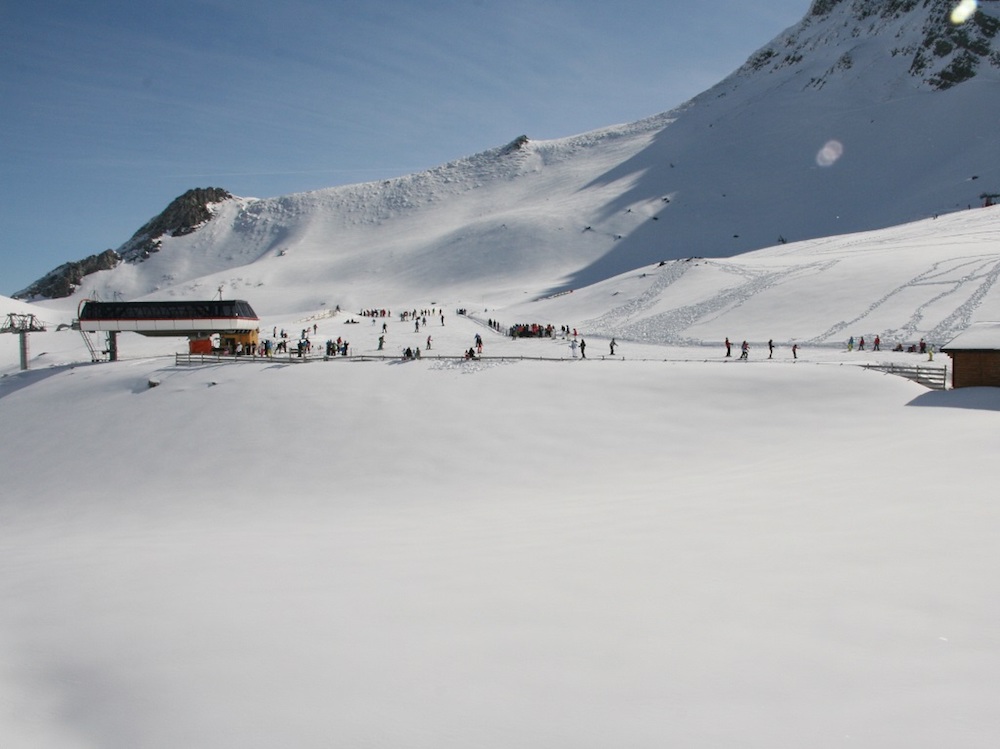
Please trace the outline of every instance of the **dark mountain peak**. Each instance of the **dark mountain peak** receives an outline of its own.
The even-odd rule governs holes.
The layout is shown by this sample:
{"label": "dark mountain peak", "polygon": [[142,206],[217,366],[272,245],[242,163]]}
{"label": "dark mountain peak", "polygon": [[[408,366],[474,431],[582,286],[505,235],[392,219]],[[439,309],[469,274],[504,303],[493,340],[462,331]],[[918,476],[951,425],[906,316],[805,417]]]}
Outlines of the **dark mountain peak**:
{"label": "dark mountain peak", "polygon": [[820,88],[838,78],[850,82],[861,76],[869,79],[874,67],[892,76],[888,83],[928,90],[945,90],[989,71],[996,75],[1000,69],[1000,2],[970,4],[968,13],[953,0],[815,0],[804,20],[754,54],[739,71],[740,76],[784,69],[808,74],[803,87]]}
{"label": "dark mountain peak", "polygon": [[221,188],[208,187],[191,189],[175,199],[159,214],[144,225],[118,250],[125,262],[140,262],[159,250],[163,236],[178,237],[192,233],[212,218],[212,213],[208,206],[233,198],[229,192]]}
{"label": "dark mountain peak", "polygon": [[177,237],[192,233],[213,217],[208,205],[234,198],[229,192],[221,188],[209,187],[191,189],[175,199],[163,211],[140,228],[117,252],[110,249],[82,260],[64,263],[25,289],[15,294],[14,298],[30,298],[34,297],[59,298],[71,295],[87,275],[100,271],[113,268],[122,262],[140,262],[159,250],[164,236]]}
{"label": "dark mountain peak", "polygon": [[99,254],[92,255],[82,260],[62,264],[23,290],[13,295],[16,299],[46,298],[52,299],[70,296],[81,284],[85,276],[99,271],[112,269],[121,262],[121,257],[111,248]]}
{"label": "dark mountain peak", "polygon": [[527,135],[520,135],[501,149],[501,155],[508,155],[522,150],[529,144],[529,139]]}

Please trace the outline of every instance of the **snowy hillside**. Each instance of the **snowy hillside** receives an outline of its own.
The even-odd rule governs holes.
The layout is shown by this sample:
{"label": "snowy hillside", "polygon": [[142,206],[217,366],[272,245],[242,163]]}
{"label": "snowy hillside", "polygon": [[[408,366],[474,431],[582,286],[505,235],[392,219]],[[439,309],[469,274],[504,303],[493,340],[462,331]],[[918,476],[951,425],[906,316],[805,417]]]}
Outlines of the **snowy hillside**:
{"label": "snowy hillside", "polygon": [[[91,275],[73,297],[28,303],[0,297],[0,316],[35,314],[48,330],[30,335],[30,371],[19,371],[18,336],[0,334],[0,745],[23,749],[322,749],[365,746],[423,749],[591,747],[993,749],[1000,734],[1000,549],[994,466],[1000,423],[1000,388],[937,391],[867,365],[951,366],[936,348],[973,322],[1000,320],[1000,207],[976,208],[975,194],[996,179],[997,83],[990,69],[945,91],[907,73],[916,54],[884,66],[880,50],[918,38],[937,3],[817,0],[805,22],[778,40],[788,60],[761,51],[750,66],[673,114],[555,142],[524,141],[408,178],[267,200],[233,198],[212,204],[213,217],[183,236],[164,236],[145,260]],[[352,356],[176,365],[186,340],[120,334],[118,363],[93,363],[79,333],[66,328],[83,296],[215,297],[219,292],[253,304],[265,339],[281,328],[317,343],[346,338]],[[489,324],[552,324],[553,338],[513,339]],[[724,356],[724,338],[749,342],[748,360]],[[926,354],[888,350],[923,338],[934,347]],[[401,310],[427,311],[427,321],[400,320]],[[850,37],[853,65],[836,67]],[[461,358],[480,336],[482,358]],[[419,362],[399,356],[419,346]]]}
{"label": "snowy hillside", "polygon": [[[518,138],[503,147],[404,178],[263,200],[241,198],[214,204],[215,218],[188,235],[163,237],[159,252],[144,261],[88,276],[77,293],[132,298],[153,293],[204,296],[221,283],[245,296],[253,289],[284,298],[299,296],[303,310],[335,298],[346,307],[364,304],[363,295],[384,285],[444,296],[469,280],[534,296],[561,289],[579,288],[664,259],[732,256],[775,244],[881,228],[982,205],[983,195],[1000,194],[1000,167],[996,159],[995,127],[1000,118],[1000,51],[995,47],[1000,13],[996,3],[981,3],[979,12],[960,27],[948,21],[949,1],[884,3],[817,1],[802,22],[765,46],[729,78],[674,111],[640,122],[553,141]],[[321,279],[328,290],[306,299],[301,290]]]}
{"label": "snowy hillside", "polygon": [[[0,421],[7,435],[0,456],[0,723],[6,745],[36,749],[121,747],[232,749],[374,745],[419,747],[686,746],[936,747],[991,748],[998,734],[998,513],[993,484],[1000,396],[994,387],[937,392],[861,364],[948,365],[947,356],[846,350],[844,339],[881,331],[886,346],[998,316],[998,208],[972,210],[885,230],[774,247],[744,256],[658,263],[561,296],[531,302],[519,288],[487,287],[475,273],[454,280],[455,299],[416,294],[395,274],[362,288],[368,306],[441,310],[420,331],[394,314],[386,318],[389,360],[373,360],[381,327],[349,308],[303,307],[328,289],[322,277],[283,301],[269,275],[246,296],[261,301],[263,330],[315,328],[315,341],[347,337],[356,356],[330,361],[174,366],[184,340],[121,335],[119,364],[91,364],[78,332],[56,329],[73,316],[72,299],[40,307],[0,298],[0,313],[35,312],[50,328],[31,337],[31,371],[19,373],[16,336],[0,336]],[[589,360],[575,357],[571,338],[512,340],[490,330],[489,320],[576,326]],[[721,339],[751,339],[749,361],[724,357]],[[484,359],[456,358],[482,335]],[[406,346],[425,349],[420,362],[394,358]],[[154,258],[169,273],[171,254]]]}
{"label": "snowy hillside", "polygon": [[[885,341],[912,342],[922,337],[940,346],[974,322],[1000,319],[1000,251],[995,240],[1000,228],[1000,206],[959,212],[884,230],[779,245],[732,258],[690,258],[655,263],[575,291],[537,299],[499,272],[493,284],[482,278],[475,264],[454,263],[447,297],[438,294],[442,287],[411,288],[405,274],[388,269],[374,278],[359,277],[344,287],[321,276],[301,281],[293,294],[284,287],[284,270],[296,261],[289,254],[256,264],[254,283],[233,282],[225,270],[187,286],[188,296],[213,296],[222,285],[226,298],[246,297],[262,317],[263,331],[292,324],[295,320],[328,318],[339,304],[345,314],[372,307],[404,308],[438,306],[448,309],[466,308],[476,317],[510,323],[570,324],[584,334],[638,344],[715,346],[727,336],[761,343],[771,338],[784,344],[838,347],[850,336],[881,336]],[[33,351],[40,365],[90,360],[79,334],[56,327],[69,324],[76,313],[76,299],[53,300],[42,306],[0,298],[0,314],[32,312],[49,326],[50,332],[31,336]],[[173,339],[167,347],[137,336],[123,338],[123,355],[184,350],[186,341]],[[0,335],[0,373],[17,371],[17,337]],[[161,253],[152,258],[169,276],[182,273],[170,263],[186,266],[192,255]],[[378,332],[361,329],[357,351],[374,351]],[[362,257],[344,256],[344,265],[363,262]]]}
{"label": "snowy hillside", "polygon": [[[573,359],[570,339],[510,340],[482,324],[491,314],[514,323],[515,307],[457,316],[451,301],[419,331],[394,314],[386,320],[389,353],[433,342],[421,361],[343,359],[175,367],[171,352],[184,342],[121,335],[122,362],[90,364],[74,331],[32,334],[32,371],[16,372],[15,336],[2,336],[0,477],[0,724],[5,746],[45,749],[124,747],[210,749],[321,749],[356,746],[463,748],[810,746],[993,748],[999,733],[999,517],[993,469],[1000,418],[1000,392],[994,387],[940,392],[857,365],[890,361],[941,365],[948,357],[803,345],[796,359],[785,343],[772,356],[755,341],[748,362],[724,357],[721,345],[681,347],[623,340],[612,358],[608,332],[677,331],[682,315],[666,308],[684,300],[706,331],[723,315],[734,339],[767,320],[810,323],[822,297],[778,291],[799,275],[817,281],[816,264],[855,266],[836,301],[861,333],[873,297],[898,320],[974,303],[997,261],[973,245],[964,272],[950,259],[935,276],[933,242],[911,284],[888,294],[879,278],[907,250],[847,240],[810,244],[801,257],[772,250],[734,266],[722,261],[654,268],[520,309],[523,323],[553,317],[582,331],[588,360]],[[315,340],[348,336],[356,353],[375,353],[379,326],[347,310],[338,315],[274,312],[263,322],[295,331],[316,325]],[[482,360],[448,359],[471,346],[477,333],[485,339]],[[405,298],[408,288],[386,284],[370,304]],[[951,259],[975,231],[952,236]]]}

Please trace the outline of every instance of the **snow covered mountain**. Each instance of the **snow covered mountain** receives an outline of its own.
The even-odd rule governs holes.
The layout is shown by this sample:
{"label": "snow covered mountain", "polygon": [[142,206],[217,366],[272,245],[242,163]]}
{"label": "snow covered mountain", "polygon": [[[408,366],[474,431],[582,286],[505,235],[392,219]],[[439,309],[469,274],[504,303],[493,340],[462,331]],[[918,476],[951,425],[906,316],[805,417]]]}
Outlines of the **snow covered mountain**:
{"label": "snow covered mountain", "polygon": [[382,288],[406,289],[409,296],[455,296],[473,287],[484,296],[542,296],[557,290],[579,288],[658,261],[696,256],[723,258],[782,243],[886,227],[976,206],[1000,190],[995,131],[1000,115],[1000,54],[996,40],[1000,3],[986,2],[961,25],[951,19],[954,3],[942,0],[880,2],[816,0],[802,21],[756,52],[730,77],[676,110],[639,122],[543,143],[521,136],[506,146],[398,179],[267,199],[233,198],[210,204],[212,219],[196,226],[141,239],[158,252],[135,252],[135,237],[118,249],[127,263],[85,277],[75,294],[131,298],[152,295],[205,296],[222,287],[259,300],[264,307],[361,306]]}
{"label": "snow covered mountain", "polygon": [[[408,178],[264,200],[213,195],[208,208],[145,224],[118,252],[135,260],[89,275],[73,296],[29,303],[0,297],[0,316],[36,314],[48,330],[30,335],[30,371],[19,371],[19,335],[0,335],[0,477],[0,723],[4,747],[186,747],[190,749],[568,747],[994,747],[999,732],[1000,506],[994,500],[1000,389],[975,387],[940,392],[864,365],[945,366],[949,358],[888,350],[922,336],[937,345],[975,320],[1000,320],[1000,207],[974,207],[995,180],[996,65],[979,55],[975,76],[947,86],[965,67],[924,35],[946,3],[827,1],[716,88],[670,115],[545,144],[525,140]],[[322,361],[241,359],[177,367],[186,340],[121,334],[122,362],[93,365],[79,333],[65,328],[81,296],[214,296],[250,298],[267,337],[275,326],[312,331],[315,341],[349,336],[354,356]],[[487,321],[571,324],[589,343],[585,362],[571,337],[515,339],[489,328]],[[389,306],[387,351],[378,349],[379,327],[354,312]],[[419,330],[394,313],[415,306],[446,310]],[[847,336],[882,334],[883,350],[847,350]],[[723,337],[752,342],[748,360],[724,357]],[[483,359],[460,358],[478,335],[486,339]],[[429,346],[419,362],[397,357],[402,347]]]}

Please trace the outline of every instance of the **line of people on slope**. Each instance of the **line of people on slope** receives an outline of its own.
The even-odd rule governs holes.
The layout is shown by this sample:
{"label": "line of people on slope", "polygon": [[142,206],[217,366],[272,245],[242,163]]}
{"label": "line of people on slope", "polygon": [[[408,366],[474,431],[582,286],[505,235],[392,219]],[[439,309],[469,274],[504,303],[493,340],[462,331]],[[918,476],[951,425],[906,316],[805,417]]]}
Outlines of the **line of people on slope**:
{"label": "line of people on slope", "polygon": [[[872,345],[872,351],[880,351],[881,340],[879,335],[876,335],[873,340]],[[857,342],[858,351],[865,350],[866,342],[864,336],[860,336]],[[847,342],[848,351],[853,351],[855,347],[855,339],[852,335]]]}
{"label": "line of people on slope", "polygon": [[[739,359],[748,361],[750,348],[748,342],[744,339],[740,347],[741,353]],[[728,358],[732,356],[732,344],[729,338],[726,336],[724,344],[726,352],[724,356]],[[769,339],[767,344],[768,348],[768,359],[772,359],[774,354],[775,346],[773,339]],[[797,359],[798,344],[794,343],[791,348],[793,359]]]}

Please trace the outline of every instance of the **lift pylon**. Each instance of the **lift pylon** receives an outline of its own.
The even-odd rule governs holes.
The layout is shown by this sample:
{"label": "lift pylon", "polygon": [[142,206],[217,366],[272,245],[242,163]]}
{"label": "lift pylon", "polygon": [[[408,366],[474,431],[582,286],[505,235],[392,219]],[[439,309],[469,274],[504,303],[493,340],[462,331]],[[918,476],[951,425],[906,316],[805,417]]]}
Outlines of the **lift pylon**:
{"label": "lift pylon", "polygon": [[47,329],[42,322],[33,314],[8,313],[4,323],[0,328],[0,333],[18,333],[20,338],[20,367],[23,372],[29,368],[29,341],[28,334],[32,332],[43,332]]}

